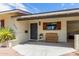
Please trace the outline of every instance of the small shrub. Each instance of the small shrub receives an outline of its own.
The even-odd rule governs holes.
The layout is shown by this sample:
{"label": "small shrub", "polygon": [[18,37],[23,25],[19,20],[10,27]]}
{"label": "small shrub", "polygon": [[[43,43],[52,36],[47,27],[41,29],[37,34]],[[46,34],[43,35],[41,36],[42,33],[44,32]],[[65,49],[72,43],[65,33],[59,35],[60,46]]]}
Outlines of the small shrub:
{"label": "small shrub", "polygon": [[12,30],[9,28],[1,28],[0,31],[0,43],[3,43],[10,40],[14,40],[15,38],[15,34],[14,36],[13,30]]}

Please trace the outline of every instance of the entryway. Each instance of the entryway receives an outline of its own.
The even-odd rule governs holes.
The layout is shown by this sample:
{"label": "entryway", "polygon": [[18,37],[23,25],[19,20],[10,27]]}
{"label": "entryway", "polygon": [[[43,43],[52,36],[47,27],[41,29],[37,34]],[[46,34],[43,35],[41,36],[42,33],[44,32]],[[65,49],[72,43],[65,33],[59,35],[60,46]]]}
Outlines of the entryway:
{"label": "entryway", "polygon": [[75,37],[74,39],[75,34],[78,34],[79,32],[79,21],[68,21],[67,24],[67,39],[68,37],[67,42],[69,43],[73,46],[71,47],[74,47],[74,43]]}
{"label": "entryway", "polygon": [[38,27],[37,23],[31,23],[30,26],[30,39],[33,41],[37,40],[38,36]]}

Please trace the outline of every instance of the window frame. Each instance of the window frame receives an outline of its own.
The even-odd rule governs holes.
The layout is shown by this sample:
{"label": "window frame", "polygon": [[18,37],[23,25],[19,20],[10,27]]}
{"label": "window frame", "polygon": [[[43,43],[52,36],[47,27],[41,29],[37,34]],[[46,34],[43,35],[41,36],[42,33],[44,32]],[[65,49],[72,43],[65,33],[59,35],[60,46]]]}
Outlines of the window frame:
{"label": "window frame", "polygon": [[[43,22],[43,30],[57,30],[61,30],[61,22],[60,21],[58,22]],[[48,28],[49,25],[49,29]],[[50,23],[51,24],[49,24],[49,23]],[[52,28],[53,27],[55,28]]]}

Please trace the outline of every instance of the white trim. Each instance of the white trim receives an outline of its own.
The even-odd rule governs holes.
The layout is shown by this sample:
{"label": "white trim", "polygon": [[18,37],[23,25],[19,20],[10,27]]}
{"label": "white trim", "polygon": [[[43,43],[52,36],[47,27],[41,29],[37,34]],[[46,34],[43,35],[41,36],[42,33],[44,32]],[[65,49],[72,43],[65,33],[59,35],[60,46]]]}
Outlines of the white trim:
{"label": "white trim", "polygon": [[9,10],[0,12],[0,14],[12,13],[15,12],[26,14],[26,13],[18,9],[14,10]]}

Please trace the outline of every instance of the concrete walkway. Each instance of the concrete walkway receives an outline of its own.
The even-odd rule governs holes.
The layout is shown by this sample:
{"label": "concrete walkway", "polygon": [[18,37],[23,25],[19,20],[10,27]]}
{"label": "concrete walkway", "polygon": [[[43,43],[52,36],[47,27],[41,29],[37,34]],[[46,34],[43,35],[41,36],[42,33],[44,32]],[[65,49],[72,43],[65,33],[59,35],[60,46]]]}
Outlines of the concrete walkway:
{"label": "concrete walkway", "polygon": [[[35,44],[31,43],[33,44],[23,44],[25,45],[21,44],[23,45],[18,45],[14,47],[13,48],[13,49],[22,55],[29,56],[58,56],[71,52],[76,50],[70,47],[68,47],[62,43],[63,44],[58,43],[55,43],[51,44],[51,45],[46,43],[45,45],[43,44],[42,46],[40,42],[40,44]],[[47,45],[46,46],[46,44],[47,44]]]}
{"label": "concrete walkway", "polygon": [[21,56],[21,55],[11,48],[0,48],[0,56]]}

